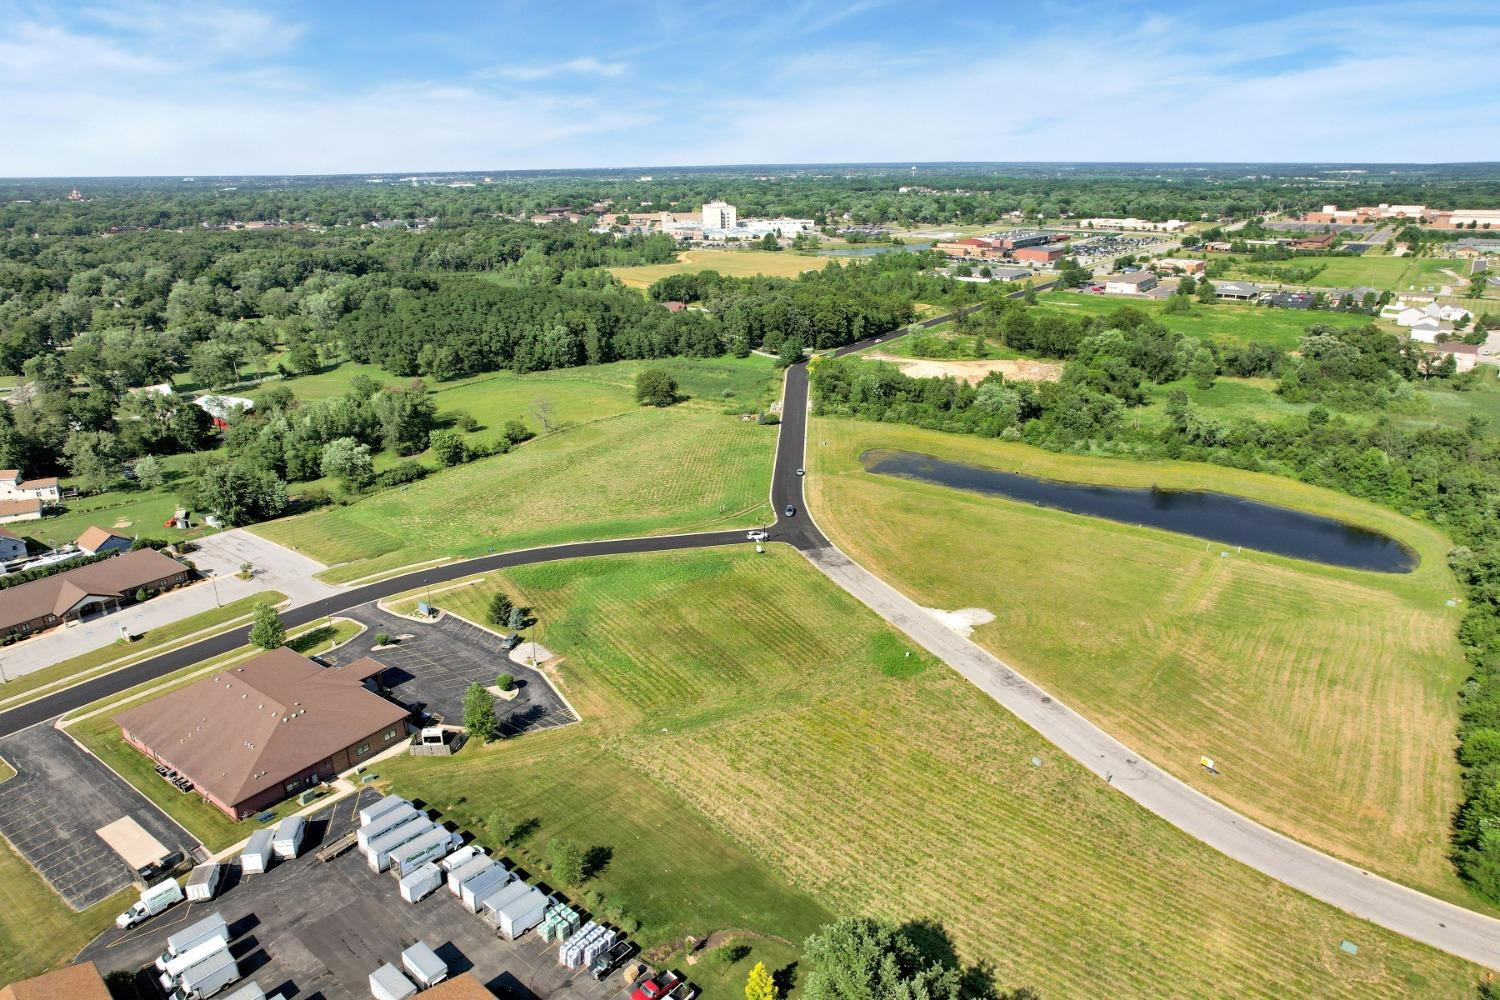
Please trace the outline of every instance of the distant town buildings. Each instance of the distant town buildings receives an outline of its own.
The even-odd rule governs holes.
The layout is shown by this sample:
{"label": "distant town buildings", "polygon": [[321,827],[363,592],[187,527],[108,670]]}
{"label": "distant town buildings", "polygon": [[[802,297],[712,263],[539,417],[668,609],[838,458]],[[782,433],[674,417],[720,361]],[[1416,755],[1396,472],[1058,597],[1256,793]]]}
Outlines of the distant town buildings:
{"label": "distant town buildings", "polygon": [[1148,271],[1134,272],[1110,275],[1105,279],[1104,290],[1105,294],[1130,295],[1137,295],[1142,294],[1156,286],[1158,280],[1156,275]]}
{"label": "distant town buildings", "polygon": [[737,212],[734,206],[719,200],[704,204],[701,211],[702,227],[705,231],[712,230],[731,230],[737,227]]}
{"label": "distant town buildings", "polygon": [[1323,224],[1362,224],[1387,220],[1409,220],[1434,229],[1500,229],[1500,209],[1467,209],[1441,210],[1414,204],[1399,205],[1382,203],[1376,206],[1365,206],[1343,211],[1333,204],[1324,205],[1320,211],[1303,213],[1302,221]]}
{"label": "distant town buildings", "polygon": [[1180,232],[1188,226],[1184,220],[1168,220],[1164,222],[1155,222],[1131,217],[1123,218],[1096,217],[1077,220],[1076,225],[1084,228],[1129,230],[1163,232]]}

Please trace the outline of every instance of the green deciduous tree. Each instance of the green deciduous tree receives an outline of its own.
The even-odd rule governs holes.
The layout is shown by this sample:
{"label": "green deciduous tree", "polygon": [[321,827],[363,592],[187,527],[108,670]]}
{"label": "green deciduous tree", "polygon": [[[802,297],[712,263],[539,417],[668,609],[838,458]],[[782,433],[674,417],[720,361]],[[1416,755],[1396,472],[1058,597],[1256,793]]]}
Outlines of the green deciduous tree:
{"label": "green deciduous tree", "polygon": [[464,440],[456,431],[449,429],[433,430],[429,436],[429,446],[438,462],[446,468],[464,463],[468,457],[468,449]]}
{"label": "green deciduous tree", "polygon": [[134,466],[137,485],[144,490],[155,490],[164,484],[165,470],[160,460],[153,456],[147,455],[137,460]]}
{"label": "green deciduous tree", "polygon": [[213,463],[204,469],[191,491],[191,505],[215,514],[229,526],[240,526],[275,517],[287,506],[286,484],[272,473],[247,468],[234,463]]}
{"label": "green deciduous tree", "polygon": [[266,602],[261,602],[255,606],[249,637],[251,644],[265,650],[276,649],[285,643],[286,631],[274,606]]}
{"label": "green deciduous tree", "polygon": [[102,492],[110,488],[121,475],[121,448],[118,438],[110,432],[78,430],[68,435],[63,451],[69,468],[81,481],[85,489],[91,492]]}
{"label": "green deciduous tree", "polygon": [[647,367],[638,373],[635,380],[635,396],[638,403],[649,406],[662,407],[671,406],[679,400],[678,385],[674,377],[665,369],[657,367]]}
{"label": "green deciduous tree", "polygon": [[578,846],[570,840],[562,838],[555,838],[548,843],[546,851],[549,871],[554,880],[563,885],[575,886],[584,880],[584,855]]}
{"label": "green deciduous tree", "polygon": [[373,464],[368,446],[350,437],[343,437],[329,442],[321,451],[320,468],[324,476],[339,478],[350,489],[361,489],[370,482],[374,475]]}
{"label": "green deciduous tree", "polygon": [[480,682],[474,682],[466,690],[463,707],[463,725],[470,735],[483,742],[487,742],[495,738],[498,733],[498,722],[495,714],[493,697]]}

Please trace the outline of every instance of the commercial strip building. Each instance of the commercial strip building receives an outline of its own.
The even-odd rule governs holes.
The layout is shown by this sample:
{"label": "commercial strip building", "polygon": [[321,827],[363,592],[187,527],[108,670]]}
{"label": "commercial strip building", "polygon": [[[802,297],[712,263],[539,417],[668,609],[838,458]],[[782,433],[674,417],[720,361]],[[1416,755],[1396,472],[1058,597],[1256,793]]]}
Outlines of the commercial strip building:
{"label": "commercial strip building", "polygon": [[1223,281],[1219,282],[1212,282],[1216,296],[1220,299],[1235,301],[1255,301],[1260,293],[1260,287],[1255,283],[1240,281]]}
{"label": "commercial strip building", "polygon": [[1199,259],[1164,257],[1155,260],[1149,261],[1147,265],[1160,270],[1197,276],[1204,273],[1206,268],[1206,261]]}
{"label": "commercial strip building", "polygon": [[21,637],[53,627],[61,623],[81,620],[93,615],[109,613],[134,600],[139,593],[148,597],[188,582],[189,570],[178,562],[152,549],[140,549],[25,583],[0,591],[0,637]]}
{"label": "commercial strip building", "polygon": [[1076,220],[1073,224],[1083,228],[1129,230],[1163,232],[1178,232],[1184,230],[1188,225],[1185,221],[1173,219],[1162,222],[1155,222],[1131,217],[1121,218],[1098,217]]}
{"label": "commercial strip building", "polygon": [[282,646],[115,716],[125,741],[192,782],[198,793],[237,821],[300,791],[353,767],[406,738],[407,709],[379,695],[374,684],[386,666],[368,656],[343,667],[324,667]]}
{"label": "commercial strip building", "polygon": [[1141,294],[1157,286],[1157,276],[1149,271],[1137,271],[1123,274],[1110,275],[1105,279],[1104,290],[1106,294],[1125,294],[1134,295]]}

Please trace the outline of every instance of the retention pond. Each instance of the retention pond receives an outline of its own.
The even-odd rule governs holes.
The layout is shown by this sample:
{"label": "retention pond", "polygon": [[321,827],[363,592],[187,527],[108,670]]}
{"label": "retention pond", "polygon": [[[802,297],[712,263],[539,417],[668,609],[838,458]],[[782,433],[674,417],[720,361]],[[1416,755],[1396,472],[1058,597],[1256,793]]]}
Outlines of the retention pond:
{"label": "retention pond", "polygon": [[1226,494],[1206,491],[1115,487],[1050,480],[955,462],[908,451],[871,450],[860,456],[865,469],[873,473],[916,480],[1105,519],[1163,529],[1218,542],[1336,566],[1390,573],[1409,572],[1418,564],[1415,552],[1391,537],[1336,520]]}

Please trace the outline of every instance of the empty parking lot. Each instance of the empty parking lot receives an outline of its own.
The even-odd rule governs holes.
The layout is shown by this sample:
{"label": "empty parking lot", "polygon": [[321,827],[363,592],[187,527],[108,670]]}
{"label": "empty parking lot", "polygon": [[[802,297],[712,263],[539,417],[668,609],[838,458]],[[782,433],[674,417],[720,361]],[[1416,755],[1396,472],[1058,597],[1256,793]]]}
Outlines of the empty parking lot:
{"label": "empty parking lot", "polygon": [[[232,874],[218,900],[201,904],[182,904],[128,932],[111,931],[89,946],[80,957],[96,961],[102,971],[138,970],[159,955],[167,935],[216,910],[223,914],[236,938],[231,945],[245,977],[288,1000],[321,997],[331,1000],[353,1000],[369,996],[367,975],[386,961],[399,964],[400,951],[418,940],[426,941],[455,973],[469,971],[495,992],[517,999],[600,1000],[620,995],[625,985],[619,972],[596,984],[585,970],[571,970],[557,964],[558,949],[532,932],[512,943],[503,940],[443,888],[414,906],[401,901],[393,875],[372,873],[361,852],[354,850],[327,864],[313,859],[316,844],[334,839],[354,824],[357,804],[352,798],[313,815],[308,846],[299,860],[280,863],[267,874],[242,879]],[[366,805],[379,796],[368,789],[358,799]]]}
{"label": "empty parking lot", "polygon": [[0,753],[17,771],[16,776],[0,785],[0,831],[73,909],[84,909],[130,886],[134,872],[94,831],[124,816],[130,816],[170,851],[190,852],[198,843],[137,791],[61,732],[48,725],[40,725],[0,740]]}

